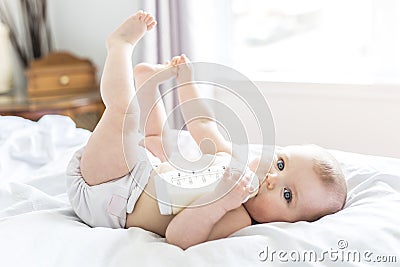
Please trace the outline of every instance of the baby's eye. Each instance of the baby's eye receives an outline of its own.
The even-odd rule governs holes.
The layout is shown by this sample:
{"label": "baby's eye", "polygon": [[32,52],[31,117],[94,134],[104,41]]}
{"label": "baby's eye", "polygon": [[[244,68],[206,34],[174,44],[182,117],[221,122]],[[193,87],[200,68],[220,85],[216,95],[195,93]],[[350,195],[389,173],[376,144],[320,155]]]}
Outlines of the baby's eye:
{"label": "baby's eye", "polygon": [[283,195],[284,199],[289,203],[291,202],[292,198],[292,193],[289,189],[285,188],[284,187]]}
{"label": "baby's eye", "polygon": [[283,160],[281,159],[280,158],[277,162],[277,166],[278,170],[282,171],[284,169],[285,165]]}

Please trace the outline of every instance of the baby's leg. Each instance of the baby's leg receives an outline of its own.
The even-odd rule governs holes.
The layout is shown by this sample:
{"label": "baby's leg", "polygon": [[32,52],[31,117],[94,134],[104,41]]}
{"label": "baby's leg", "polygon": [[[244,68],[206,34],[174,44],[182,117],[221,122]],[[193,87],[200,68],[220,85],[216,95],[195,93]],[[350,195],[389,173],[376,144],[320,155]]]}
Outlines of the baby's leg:
{"label": "baby's leg", "polygon": [[135,66],[134,70],[135,84],[137,91],[138,100],[140,108],[140,131],[145,135],[144,144],[146,148],[162,161],[166,160],[165,150],[163,148],[162,141],[163,131],[168,131],[169,127],[166,123],[167,116],[163,102],[159,93],[158,86],[163,82],[176,76],[176,68],[168,62],[164,64],[155,64],[141,63]]}
{"label": "baby's leg", "polygon": [[[177,64],[178,71],[177,75],[178,93],[181,110],[188,129],[191,135],[201,150],[203,154],[214,154],[218,152],[223,152],[232,153],[231,143],[225,139],[219,130],[217,124],[214,120],[214,115],[212,111],[205,101],[200,96],[199,90],[193,80],[193,68],[190,61],[185,55],[181,55],[173,64]],[[190,101],[187,105],[183,104],[188,101]]]}
{"label": "baby's leg", "polygon": [[84,150],[80,165],[82,174],[86,182],[90,185],[100,184],[126,175],[133,167],[136,162],[138,142],[138,138],[139,118],[140,114],[138,105],[135,99],[135,90],[133,82],[133,74],[131,58],[134,47],[148,29],[149,30],[155,26],[154,18],[148,14],[141,11],[130,17],[107,38],[107,47],[108,53],[103,72],[100,89],[103,101],[106,107],[103,115],[92,134]]}

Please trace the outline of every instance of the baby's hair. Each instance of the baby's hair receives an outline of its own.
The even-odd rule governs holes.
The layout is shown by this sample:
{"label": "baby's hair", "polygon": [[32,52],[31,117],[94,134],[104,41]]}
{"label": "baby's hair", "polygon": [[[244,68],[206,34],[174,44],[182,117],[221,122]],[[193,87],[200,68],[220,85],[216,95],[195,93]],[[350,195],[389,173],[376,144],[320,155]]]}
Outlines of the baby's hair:
{"label": "baby's hair", "polygon": [[313,159],[313,169],[320,178],[323,183],[329,190],[331,194],[327,196],[327,200],[330,204],[328,209],[324,213],[321,217],[325,215],[332,214],[343,209],[346,200],[347,194],[347,188],[345,178],[340,166],[339,162],[326,150],[316,145],[307,145],[316,150],[315,156]]}

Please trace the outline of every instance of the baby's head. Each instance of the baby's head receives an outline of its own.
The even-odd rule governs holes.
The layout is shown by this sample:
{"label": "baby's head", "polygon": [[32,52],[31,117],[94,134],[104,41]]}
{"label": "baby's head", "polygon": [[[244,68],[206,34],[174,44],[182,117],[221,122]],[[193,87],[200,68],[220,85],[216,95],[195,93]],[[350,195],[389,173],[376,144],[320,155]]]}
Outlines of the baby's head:
{"label": "baby's head", "polygon": [[326,215],[334,213],[342,209],[345,203],[347,192],[344,176],[338,163],[333,156],[321,147],[314,145],[301,145],[299,146],[288,146],[277,150],[274,160],[265,179],[261,184],[257,195],[246,202],[245,206],[252,218],[261,223],[280,221],[292,222],[301,221],[314,221]]}

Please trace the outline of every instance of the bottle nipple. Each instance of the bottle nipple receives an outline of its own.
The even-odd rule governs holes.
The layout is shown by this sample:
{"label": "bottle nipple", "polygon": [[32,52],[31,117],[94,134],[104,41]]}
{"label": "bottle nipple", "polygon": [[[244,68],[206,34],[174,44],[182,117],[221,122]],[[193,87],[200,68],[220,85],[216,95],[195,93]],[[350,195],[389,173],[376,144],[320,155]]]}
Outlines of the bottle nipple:
{"label": "bottle nipple", "polygon": [[251,185],[251,189],[252,191],[250,193],[249,198],[251,198],[255,196],[258,192],[259,186],[259,180],[255,173],[252,172],[252,179],[250,183]]}
{"label": "bottle nipple", "polygon": [[251,174],[251,178],[252,178],[249,183],[251,186],[251,191],[249,192],[250,194],[241,202],[244,203],[249,199],[253,197],[258,193],[259,185],[259,180],[255,173],[249,170],[246,171],[249,171]]}

